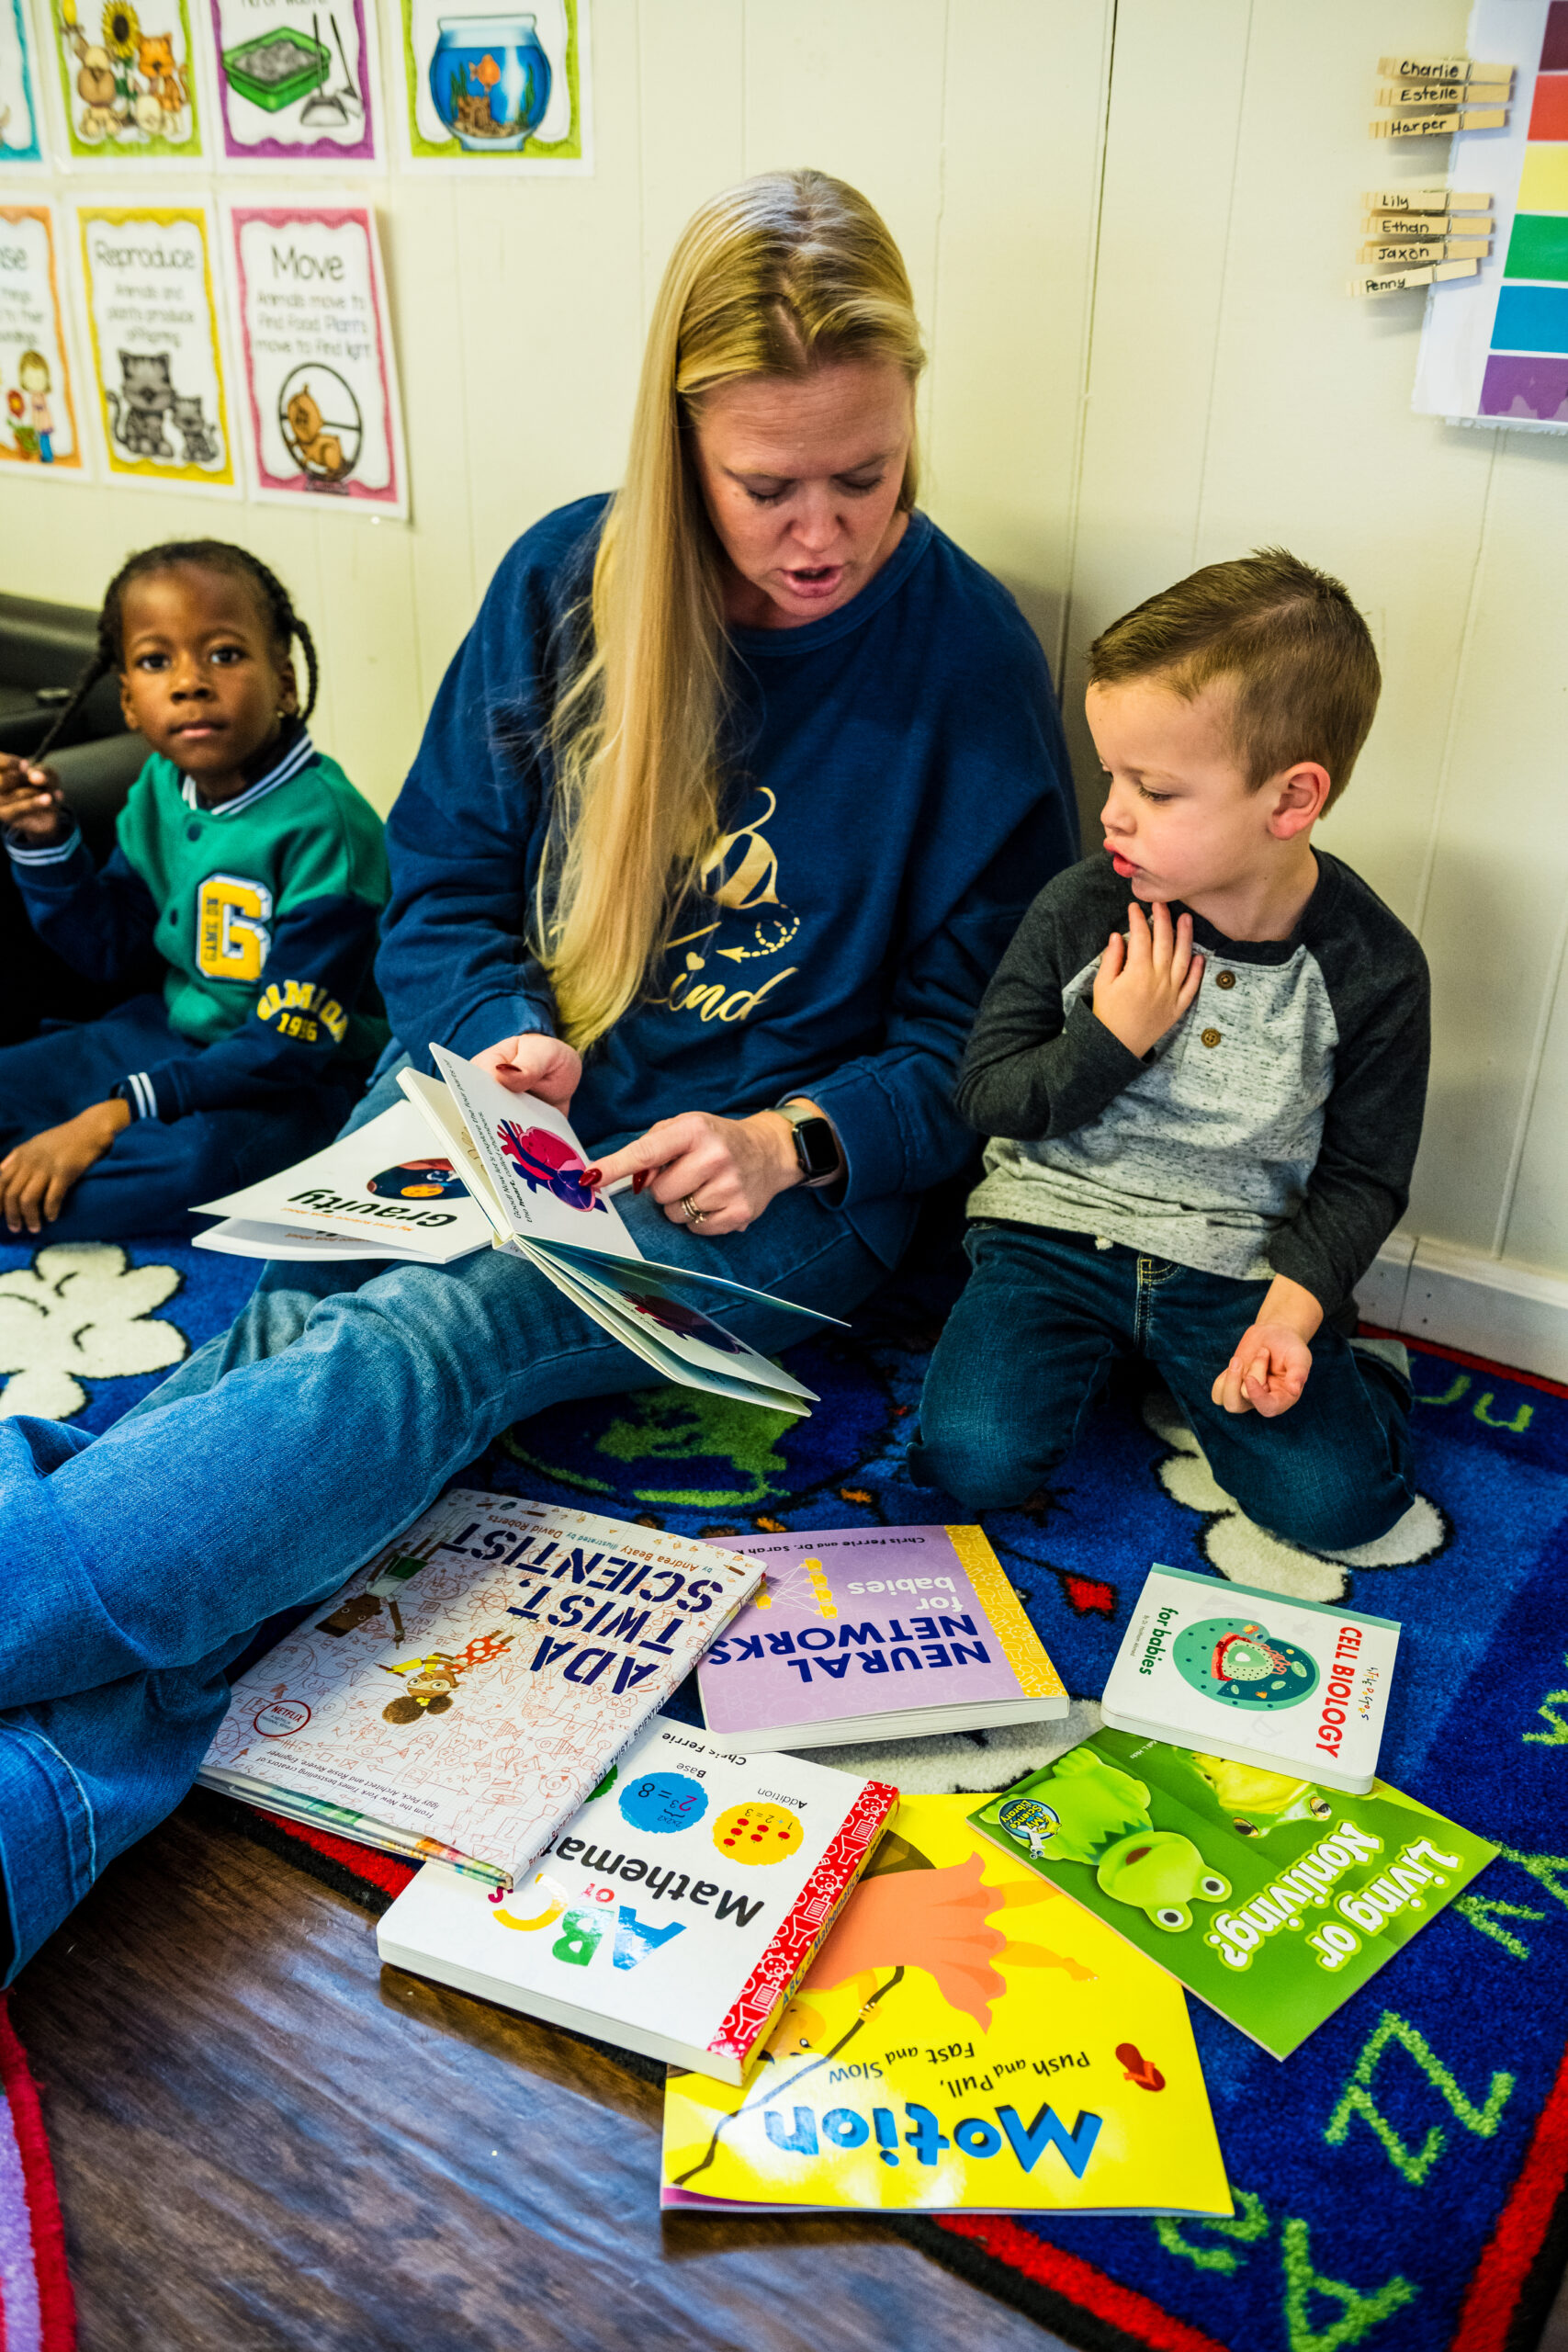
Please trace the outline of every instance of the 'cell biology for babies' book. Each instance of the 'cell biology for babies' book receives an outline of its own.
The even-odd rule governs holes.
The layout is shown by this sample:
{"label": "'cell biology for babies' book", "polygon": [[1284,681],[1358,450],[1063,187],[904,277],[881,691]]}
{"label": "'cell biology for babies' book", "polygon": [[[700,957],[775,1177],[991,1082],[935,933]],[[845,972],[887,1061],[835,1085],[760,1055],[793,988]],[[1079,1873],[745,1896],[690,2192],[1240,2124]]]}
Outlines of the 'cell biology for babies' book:
{"label": "'cell biology for babies' book", "polygon": [[590,1800],[545,1849],[536,1870],[511,1897],[433,1861],[422,1870],[380,1920],[378,1940],[382,1960],[656,2058],[737,2085],[861,1871],[898,1798],[895,1788],[796,1759],[759,1762],[723,1752],[682,1724],[656,1717]]}
{"label": "'cell biology for babies' book", "polygon": [[908,1796],[741,2089],[676,2073],[666,2088],[662,2204],[704,2211],[858,2210],[1231,2214],[1232,2202],[1183,1996],[1179,1985],[1011,1854],[992,1849],[965,1818],[971,1797]]}
{"label": "'cell biology for babies' book", "polygon": [[1379,1781],[1365,1796],[1327,1791],[1310,1780],[1105,1729],[974,1813],[975,1827],[1091,1911],[1278,2058],[1287,2057],[1494,1859],[1496,1848]]}
{"label": "'cell biology for babies' book", "polygon": [[713,1735],[750,1752],[845,1745],[880,1736],[923,1736],[1065,1716],[1068,1694],[979,1527],[904,1526],[837,1530],[741,1538],[732,1547],[762,1564],[767,1577],[755,1600],[703,1661],[698,1678],[705,1724]]}

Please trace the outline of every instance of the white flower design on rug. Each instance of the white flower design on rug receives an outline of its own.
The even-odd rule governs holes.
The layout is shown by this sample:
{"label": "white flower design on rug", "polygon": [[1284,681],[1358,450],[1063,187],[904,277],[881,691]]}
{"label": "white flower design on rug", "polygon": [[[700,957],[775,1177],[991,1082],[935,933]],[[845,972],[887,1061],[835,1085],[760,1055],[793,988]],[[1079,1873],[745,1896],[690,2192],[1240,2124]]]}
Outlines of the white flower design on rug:
{"label": "white flower design on rug", "polygon": [[174,1325],[151,1315],[180,1286],[179,1271],[164,1263],[130,1267],[125,1250],[112,1244],[92,1242],[53,1245],[39,1250],[32,1266],[0,1273],[0,1373],[11,1375],[0,1394],[0,1419],[27,1414],[63,1420],[80,1412],[88,1400],[83,1381],[123,1377],[167,1369],[184,1359],[189,1350],[186,1339]]}
{"label": "white flower design on rug", "polygon": [[1143,1408],[1145,1424],[1173,1451],[1156,1468],[1161,1485],[1173,1500],[1210,1518],[1199,1542],[1204,1557],[1226,1579],[1302,1600],[1330,1605],[1347,1590],[1346,1567],[1397,1567],[1423,1564],[1446,1547],[1452,1531],[1441,1510],[1419,1495],[1392,1531],[1374,1543],[1334,1554],[1313,1554],[1274,1535],[1247,1519],[1218,1483],[1202,1451],[1168,1392],[1156,1389],[1146,1398]]}

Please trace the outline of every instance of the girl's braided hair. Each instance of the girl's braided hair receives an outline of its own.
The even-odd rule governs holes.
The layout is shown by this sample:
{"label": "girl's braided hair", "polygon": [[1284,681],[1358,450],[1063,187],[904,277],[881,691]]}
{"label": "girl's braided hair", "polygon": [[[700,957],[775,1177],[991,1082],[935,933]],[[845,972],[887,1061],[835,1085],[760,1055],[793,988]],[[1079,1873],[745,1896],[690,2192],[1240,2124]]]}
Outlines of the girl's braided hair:
{"label": "girl's braided hair", "polygon": [[104,677],[124,670],[122,605],[124,591],[132,582],[184,564],[245,579],[254,588],[272,628],[275,639],[287,652],[298,639],[307,668],[308,694],[301,718],[308,721],[318,697],[319,662],[310,632],[296,612],[288,591],[270,568],[244,548],[213,538],[164,543],[131,555],[109,583],[97,621],[97,649],[72,695],[32,758],[40,761],[70,726],[92,690]]}

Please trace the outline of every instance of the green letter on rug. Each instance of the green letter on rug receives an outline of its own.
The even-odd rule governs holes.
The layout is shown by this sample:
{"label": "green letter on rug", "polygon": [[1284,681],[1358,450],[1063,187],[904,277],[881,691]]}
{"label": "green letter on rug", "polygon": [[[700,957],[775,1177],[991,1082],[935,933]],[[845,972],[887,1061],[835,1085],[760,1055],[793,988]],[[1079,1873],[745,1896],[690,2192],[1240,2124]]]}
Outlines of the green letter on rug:
{"label": "green letter on rug", "polygon": [[[1286,2283],[1284,2314],[1290,2352],[1337,2352],[1341,2346],[1359,2344],[1371,2329],[1415,2299],[1419,2290],[1402,2276],[1393,2276],[1370,2296],[1346,2283],[1316,2273],[1312,2267],[1309,2227],[1304,2220],[1288,2219],[1282,2228],[1282,2264]],[[1323,2331],[1312,2328],[1309,2301],[1314,2291],[1341,2304],[1344,2315]]]}
{"label": "green letter on rug", "polygon": [[1422,2186],[1448,2143],[1442,2128],[1433,2125],[1418,2152],[1408,2147],[1377,2107],[1369,2087],[1389,2041],[1397,2041],[1413,2058],[1432,2086],[1467,2130],[1486,2139],[1494,2135],[1516,2080],[1512,2074],[1494,2073],[1485,2107],[1475,2107],[1417,2030],[1392,2011],[1386,2011],[1361,2051],[1356,2068],[1325,2130],[1325,2138],[1331,2145],[1344,2144],[1353,2116],[1359,2113],[1379,2139],[1402,2177],[1413,2186]]}

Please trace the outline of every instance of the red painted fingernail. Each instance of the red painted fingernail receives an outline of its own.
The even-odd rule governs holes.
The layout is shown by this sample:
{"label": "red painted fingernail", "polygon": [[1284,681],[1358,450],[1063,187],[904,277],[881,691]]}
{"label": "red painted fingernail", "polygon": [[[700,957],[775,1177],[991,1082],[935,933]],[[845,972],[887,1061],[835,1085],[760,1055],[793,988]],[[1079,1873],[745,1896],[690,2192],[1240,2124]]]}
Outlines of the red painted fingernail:
{"label": "red painted fingernail", "polygon": [[639,1194],[645,1188],[649,1179],[649,1170],[638,1170],[634,1173],[632,1180],[632,1188],[634,1196]]}
{"label": "red painted fingernail", "polygon": [[603,1182],[603,1170],[595,1166],[587,1168],[582,1172],[581,1182],[587,1186],[592,1187],[596,1186]]}

